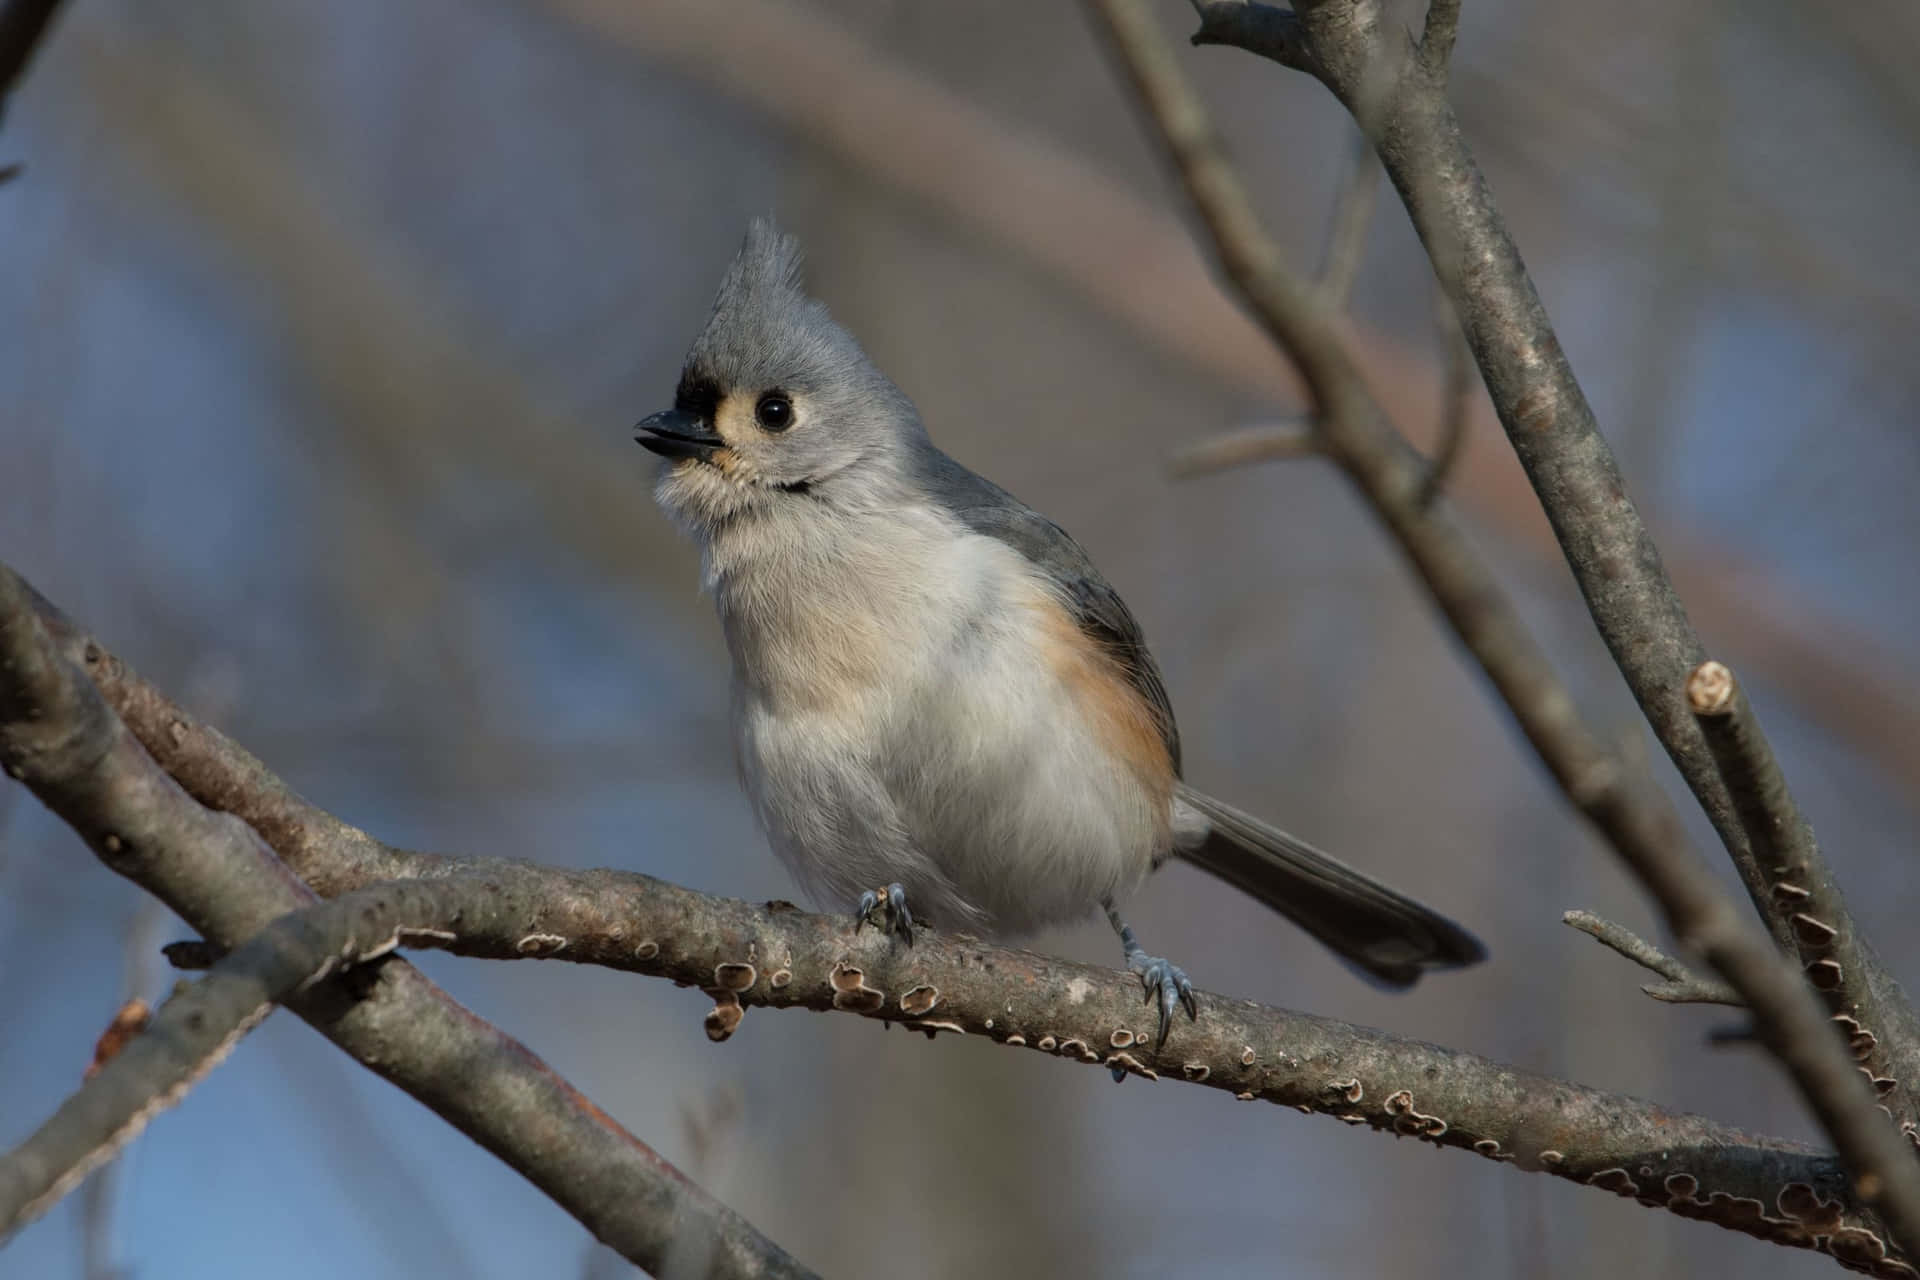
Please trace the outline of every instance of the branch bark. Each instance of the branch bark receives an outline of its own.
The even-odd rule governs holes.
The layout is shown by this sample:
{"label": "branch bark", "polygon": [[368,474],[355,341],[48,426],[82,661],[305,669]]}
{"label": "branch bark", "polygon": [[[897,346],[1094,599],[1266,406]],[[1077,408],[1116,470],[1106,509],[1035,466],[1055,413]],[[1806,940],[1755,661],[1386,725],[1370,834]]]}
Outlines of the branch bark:
{"label": "branch bark", "polygon": [[874,931],[850,933],[843,919],[711,897],[630,872],[568,870],[512,861],[463,859],[398,850],[306,802],[245,750],[177,705],[43,600],[39,614],[60,653],[80,661],[125,725],[188,792],[264,831],[307,882],[339,896],[391,878],[463,878],[513,901],[503,929],[478,928],[481,917],[464,918],[439,945],[458,954],[499,959],[551,958],[614,967],[701,988],[711,1000],[703,1025],[716,1040],[735,1035],[746,1009],[758,1006],[846,1011],[927,1031],[982,1036],[1006,1045],[1267,1100],[1548,1173],[1785,1245],[1822,1250],[1881,1276],[1913,1274],[1886,1251],[1884,1226],[1852,1193],[1836,1157],[1453,1050],[1321,1018],[1206,994],[1200,1021],[1177,1024],[1162,1054],[1153,1056],[1143,1038],[1148,1020],[1132,976],[924,930],[913,949],[892,947]]}
{"label": "branch bark", "polygon": [[122,1029],[122,1018],[110,1029],[82,1088],[25,1142],[0,1161],[0,1243],[44,1212],[123,1148],[156,1115],[176,1102],[279,1005],[335,972],[385,957],[402,943],[430,944],[465,915],[493,907],[497,896],[460,881],[374,888],[282,916],[217,963],[206,978],[172,996],[154,1016]]}
{"label": "branch bark", "polygon": [[[1862,1073],[1883,1098],[1895,1093],[1899,1081],[1912,1079],[1918,1047],[1877,1021],[1872,1010],[1904,1004],[1904,996],[1855,927],[1812,828],[1798,808],[1755,711],[1731,669],[1711,659],[1697,666],[1687,681],[1686,695],[1748,838],[1774,911],[1785,918],[1808,981],[1823,996]],[[1901,1130],[1919,1145],[1920,1133],[1912,1119],[1899,1118]],[[1863,958],[1869,963],[1864,973],[1848,973]],[[1857,994],[1864,989],[1875,997],[1864,1004]]]}
{"label": "branch bark", "polygon": [[[1371,502],[1568,797],[1596,826],[1659,903],[1675,936],[1704,955],[1744,998],[1765,1043],[1782,1063],[1853,1171],[1859,1194],[1881,1207],[1908,1256],[1920,1245],[1920,1167],[1909,1144],[1887,1124],[1813,993],[1759,932],[1744,923],[1687,844],[1677,816],[1650,784],[1640,784],[1576,715],[1574,702],[1456,526],[1418,501],[1426,471],[1381,412],[1333,320],[1267,237],[1202,103],[1140,0],[1094,0],[1124,69],[1166,146],[1228,276],[1283,350],[1292,355],[1317,403],[1326,448]],[[1244,23],[1249,12],[1268,15],[1261,51],[1357,92],[1368,82],[1363,127],[1436,149],[1434,182],[1452,161],[1441,137],[1406,139],[1390,131],[1406,112],[1405,68],[1378,66],[1378,9],[1369,5],[1324,5],[1300,15],[1250,4],[1206,5],[1203,19]],[[1549,501],[1579,509],[1578,495],[1612,484],[1613,502],[1625,504],[1611,457],[1595,432],[1578,446],[1553,455],[1573,496]],[[1461,313],[1469,328],[1523,323],[1541,308],[1526,285],[1532,311],[1517,297],[1475,298]],[[1614,565],[1637,579],[1659,570],[1651,542],[1605,524],[1604,512],[1593,512],[1595,545],[1623,542],[1652,559]],[[1535,380],[1535,370],[1491,370],[1479,336],[1475,348],[1496,401]],[[1661,624],[1665,602],[1649,598],[1648,648],[1658,649],[1673,637]],[[1397,185],[1407,178],[1410,162],[1393,148],[1375,142]],[[1352,23],[1335,46],[1308,25],[1317,14],[1324,24]],[[1623,621],[1633,600],[1609,598],[1605,607]],[[1676,700],[1685,671],[1674,673],[1664,702]],[[1557,346],[1531,354],[1536,362],[1560,357]],[[1447,256],[1434,235],[1426,244],[1435,258]],[[1531,420],[1542,432],[1554,425],[1536,413]],[[1398,57],[1410,63],[1412,51],[1401,39]],[[1474,279],[1490,267],[1476,255]]]}
{"label": "branch bark", "polygon": [[1811,840],[1799,874],[1822,887],[1822,923],[1833,932],[1811,942],[1792,922],[1799,908],[1772,893],[1772,880],[1684,692],[1689,673],[1707,657],[1564,352],[1446,97],[1446,73],[1458,3],[1431,5],[1426,37],[1416,48],[1370,6],[1307,0],[1291,12],[1260,3],[1204,2],[1195,44],[1231,44],[1316,76],[1348,108],[1375,146],[1449,297],[1453,300],[1502,425],[1553,528],[1596,625],[1653,730],[1713,825],[1778,947],[1823,982],[1830,1005],[1876,1044],[1875,1089],[1903,1131],[1920,1137],[1920,1016],[1857,931],[1829,868]]}
{"label": "branch bark", "polygon": [[[811,1274],[587,1101],[528,1050],[460,1006],[410,965],[395,961],[378,967],[364,988],[326,982],[289,999],[289,1007],[371,1069],[398,1085],[525,1176],[605,1242],[639,1265],[656,1270],[691,1240],[708,1252],[713,1273],[738,1276]],[[219,946],[237,947],[285,912],[311,906],[316,897],[240,818],[196,804],[161,770],[76,666],[59,654],[34,610],[34,595],[11,570],[0,564],[0,764],[78,832],[106,865],[152,892]]]}

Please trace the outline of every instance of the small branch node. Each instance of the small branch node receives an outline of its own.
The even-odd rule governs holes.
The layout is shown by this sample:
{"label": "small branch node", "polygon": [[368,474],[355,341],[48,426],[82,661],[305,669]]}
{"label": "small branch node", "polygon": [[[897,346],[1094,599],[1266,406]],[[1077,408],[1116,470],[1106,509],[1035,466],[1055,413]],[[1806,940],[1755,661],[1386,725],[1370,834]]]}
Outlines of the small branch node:
{"label": "small branch node", "polygon": [[1423,33],[1418,52],[1420,65],[1435,85],[1445,86],[1457,33],[1462,0],[1430,0]]}
{"label": "small branch node", "polygon": [[1731,669],[1717,660],[1707,660],[1694,668],[1686,681],[1686,692],[1691,710],[1698,716],[1723,716],[1731,713],[1738,687]]}
{"label": "small branch node", "polygon": [[1642,967],[1666,979],[1664,983],[1642,985],[1641,990],[1651,998],[1667,1003],[1708,1003],[1744,1007],[1745,1001],[1727,984],[1695,974],[1679,961],[1624,927],[1585,910],[1570,910],[1561,917],[1564,923],[1589,936]]}

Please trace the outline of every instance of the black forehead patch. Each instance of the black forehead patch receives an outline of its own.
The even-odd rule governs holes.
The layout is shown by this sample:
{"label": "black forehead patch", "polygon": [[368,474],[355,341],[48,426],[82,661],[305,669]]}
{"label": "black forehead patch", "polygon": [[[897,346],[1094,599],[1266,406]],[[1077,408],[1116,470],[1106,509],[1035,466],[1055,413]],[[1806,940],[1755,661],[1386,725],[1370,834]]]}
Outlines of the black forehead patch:
{"label": "black forehead patch", "polygon": [[721,398],[721,391],[717,380],[701,371],[689,368],[683,372],[676,389],[674,409],[691,414],[703,421],[711,423]]}

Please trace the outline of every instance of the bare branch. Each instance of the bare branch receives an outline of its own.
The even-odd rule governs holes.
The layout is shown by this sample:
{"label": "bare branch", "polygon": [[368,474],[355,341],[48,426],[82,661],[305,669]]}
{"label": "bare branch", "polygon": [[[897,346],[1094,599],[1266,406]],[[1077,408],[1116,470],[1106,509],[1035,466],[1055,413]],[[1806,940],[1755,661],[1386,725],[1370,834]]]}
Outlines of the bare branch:
{"label": "bare branch", "polygon": [[1562,915],[1563,923],[1583,932],[1644,968],[1661,975],[1667,982],[1642,985],[1642,991],[1654,999],[1670,1003],[1710,1003],[1744,1007],[1744,1001],[1729,985],[1695,974],[1675,959],[1624,927],[1583,910],[1571,910]]}
{"label": "bare branch", "polygon": [[1321,453],[1317,434],[1310,419],[1301,419],[1280,424],[1255,426],[1220,434],[1200,444],[1178,452],[1169,461],[1170,474],[1182,478],[1209,474],[1269,460],[1311,457]]}
{"label": "bare branch", "polygon": [[1423,506],[1431,505],[1437,499],[1463,452],[1469,417],[1469,399],[1473,385],[1472,355],[1450,299],[1440,292],[1435,298],[1435,317],[1446,351],[1446,374],[1439,430],[1418,501]]}
{"label": "bare branch", "polygon": [[899,1024],[932,1037],[966,1035],[1153,1080],[1184,1081],[1455,1148],[1625,1194],[1784,1244],[1813,1247],[1812,1224],[1833,1224],[1866,1255],[1876,1227],[1833,1198],[1845,1181],[1833,1157],[1467,1054],[1336,1021],[1204,993],[1201,1020],[1178,1025],[1160,1054],[1149,1046],[1152,1017],[1132,976],[923,929],[913,948],[902,948],[874,930],[851,931],[844,918],[708,896],[633,873],[570,870],[504,860],[456,860],[393,852],[426,874],[458,877],[375,884],[330,905],[379,903],[381,916],[355,915],[354,945],[368,950],[398,940],[493,959],[564,959],[648,974],[701,989],[712,1002],[703,1021],[708,1038],[726,1041],[741,1032],[745,1011],[755,1007],[836,1011]]}
{"label": "bare branch", "polygon": [[1362,261],[1379,184],[1378,165],[1365,135],[1356,133],[1351,157],[1336,198],[1329,226],[1328,241],[1319,281],[1322,294],[1328,305],[1338,310],[1345,310]]}
{"label": "bare branch", "polygon": [[[1799,810],[1753,708],[1730,667],[1711,659],[1696,666],[1686,682],[1687,697],[1764,874],[1772,873],[1768,888],[1774,898],[1780,895],[1779,874],[1790,868],[1797,872],[1811,862],[1825,869],[1811,828]],[[1786,902],[1798,916],[1810,907],[1811,894],[1790,893]],[[1832,927],[1821,925],[1822,939],[1832,938]],[[1838,893],[1830,881],[1822,888],[1829,893]]]}
{"label": "bare branch", "polygon": [[[1800,812],[1755,711],[1730,668],[1711,659],[1694,669],[1685,692],[1749,838],[1756,862],[1767,881],[1770,900],[1787,919],[1794,953],[1812,986],[1822,994],[1862,1073],[1882,1097],[1894,1091],[1896,1080],[1912,1080],[1920,1047],[1903,1041],[1895,1028],[1873,1021],[1873,1011],[1905,1000],[1854,926],[1828,862],[1822,855],[1812,828]],[[1874,988],[1879,999],[1866,1006],[1851,998],[1861,983],[1890,985]],[[1920,1143],[1914,1121],[1901,1119],[1901,1130]],[[1846,981],[1849,973],[1865,975],[1858,982]]]}
{"label": "bare branch", "polygon": [[[1792,920],[1798,909],[1771,893],[1768,869],[1758,855],[1704,735],[1681,693],[1688,675],[1707,655],[1665,571],[1659,550],[1627,495],[1622,476],[1446,99],[1444,76],[1425,48],[1412,58],[1401,42],[1355,22],[1351,7],[1317,2],[1294,13],[1258,4],[1207,4],[1201,22],[1218,38],[1312,73],[1342,100],[1372,139],[1448,294],[1454,301],[1503,426],[1551,523],[1595,623],[1647,719],[1714,827],[1781,951],[1806,959]],[[1818,975],[1837,984],[1827,991],[1830,1006],[1845,1010],[1879,1045],[1881,1102],[1907,1133],[1920,1133],[1920,1018],[1890,973],[1857,939],[1850,915],[1810,838],[1806,876],[1830,889],[1820,920],[1845,952]],[[1429,9],[1429,38],[1435,13],[1450,27],[1457,5]],[[1392,93],[1379,92],[1383,64],[1395,83]],[[1915,1225],[1920,1233],[1920,1186],[1916,1183]],[[1477,265],[1469,278],[1460,268],[1467,260]]]}
{"label": "bare branch", "polygon": [[1194,6],[1201,20],[1201,26],[1189,39],[1194,46],[1227,45],[1255,53],[1293,69],[1318,76],[1304,26],[1296,12],[1270,5],[1250,3],[1245,0],[1197,0]]}
{"label": "bare branch", "polygon": [[1462,0],[1430,0],[1418,53],[1422,67],[1433,82],[1445,85],[1456,37]]}
{"label": "bare branch", "polygon": [[1606,1189],[1783,1244],[1819,1249],[1830,1239],[1867,1266],[1884,1256],[1882,1228],[1853,1199],[1834,1157],[1466,1054],[1328,1020],[1209,995],[1199,1023],[1177,1025],[1162,1055],[1150,1056],[1137,1028],[1146,1018],[1133,977],[927,931],[910,951],[891,946],[872,930],[849,936],[845,920],[802,913],[784,902],[761,906],[705,896],[630,872],[568,870],[502,860],[463,860],[397,850],[305,802],[242,748],[186,713],[42,600],[40,607],[63,652],[83,654],[98,686],[164,766],[200,798],[274,833],[304,878],[340,895],[393,876],[478,877],[522,904],[511,929],[488,935],[461,925],[447,950],[503,960],[544,956],[662,976],[708,991],[707,1034],[720,1039],[735,1034],[747,1007],[797,1007],[852,1012],[933,1032],[959,1031],[1054,1055],[1199,1083],[1449,1145]]}
{"label": "bare branch", "polygon": [[[1886,1124],[1811,991],[1760,934],[1742,920],[1688,846],[1677,816],[1657,791],[1633,777],[1576,715],[1574,702],[1457,528],[1416,501],[1424,471],[1384,418],[1331,320],[1265,234],[1204,107],[1139,0],[1096,0],[1100,15],[1207,228],[1226,273],[1303,373],[1320,411],[1325,443],[1398,539],[1443,612],[1501,694],[1534,747],[1574,804],[1591,819],[1659,903],[1675,936],[1702,955],[1741,993],[1766,1039],[1856,1175],[1858,1191],[1884,1210],[1904,1251],[1920,1242],[1920,1167],[1909,1144]],[[1602,442],[1560,457],[1570,489],[1586,494],[1600,473],[1616,476]],[[1476,325],[1511,324],[1486,297],[1462,312],[1472,336]],[[1371,45],[1362,58],[1343,47],[1341,76],[1378,78]],[[1328,4],[1302,12],[1309,24],[1326,9],[1352,20],[1355,6]],[[1382,114],[1389,122],[1403,113],[1404,93],[1386,96]],[[1264,5],[1208,5],[1207,15],[1227,9],[1282,15]],[[1533,355],[1566,368],[1557,343]],[[1489,359],[1477,340],[1483,373],[1498,392]],[[1397,186],[1405,170],[1381,148]],[[1314,63],[1326,60],[1322,40],[1313,36]],[[1537,383],[1534,371],[1507,369],[1509,375]],[[1677,673],[1664,697],[1671,704],[1681,679]],[[1290,31],[1292,14],[1273,21]],[[1658,561],[1649,539],[1641,549]]]}
{"label": "bare branch", "polygon": [[456,932],[524,938],[524,904],[485,881],[449,880],[386,883],[289,913],[269,925],[218,962],[204,979],[172,997],[149,1022],[143,1001],[135,1017],[115,1018],[83,1086],[36,1132],[0,1162],[0,1242],[44,1212],[137,1135],[153,1117],[178,1101],[278,1005],[338,972],[385,957],[401,946],[440,946],[454,940]]}
{"label": "bare branch", "polygon": [[[289,1007],[377,1073],[405,1090],[528,1178],[602,1240],[639,1265],[658,1268],[678,1239],[691,1235],[712,1241],[714,1273],[741,1276],[809,1274],[731,1210],[715,1201],[581,1096],[526,1049],[454,1002],[410,965],[396,961],[379,966],[363,989],[323,983],[289,1000]],[[0,565],[0,764],[78,832],[110,868],[144,886],[217,944],[236,947],[281,914],[313,904],[314,896],[240,818],[195,804],[132,737],[83,674],[57,651],[35,613],[32,593],[12,571]]]}

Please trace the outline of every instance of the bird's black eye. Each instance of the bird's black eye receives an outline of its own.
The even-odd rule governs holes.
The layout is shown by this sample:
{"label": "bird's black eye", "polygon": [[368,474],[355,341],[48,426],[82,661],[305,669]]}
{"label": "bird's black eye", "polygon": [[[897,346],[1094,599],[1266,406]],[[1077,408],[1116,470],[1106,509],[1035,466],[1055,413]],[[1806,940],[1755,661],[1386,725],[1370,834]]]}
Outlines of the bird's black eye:
{"label": "bird's black eye", "polygon": [[784,432],[793,422],[793,409],[790,399],[778,391],[765,393],[756,404],[755,414],[758,424],[768,432]]}

